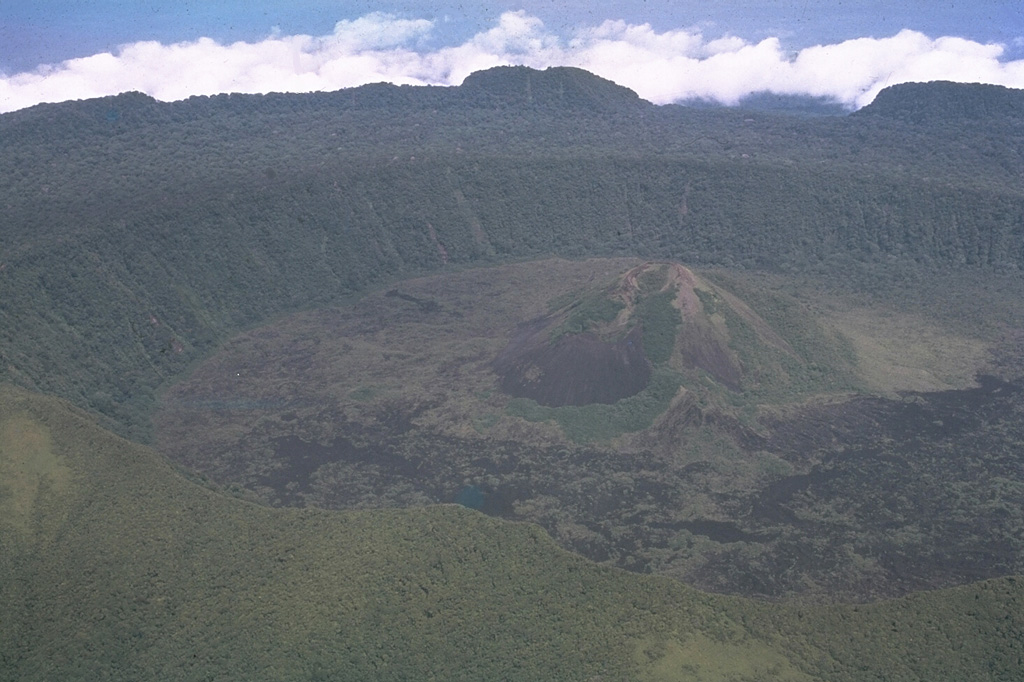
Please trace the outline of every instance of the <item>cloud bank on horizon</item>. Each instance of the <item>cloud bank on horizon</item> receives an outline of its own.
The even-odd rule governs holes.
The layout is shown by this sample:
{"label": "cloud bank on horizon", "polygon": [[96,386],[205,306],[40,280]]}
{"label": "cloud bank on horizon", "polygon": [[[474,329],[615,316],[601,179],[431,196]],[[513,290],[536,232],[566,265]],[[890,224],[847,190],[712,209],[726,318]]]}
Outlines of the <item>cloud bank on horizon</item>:
{"label": "cloud bank on horizon", "polygon": [[909,29],[885,38],[860,38],[786,52],[779,37],[750,42],[738,36],[706,37],[694,27],[657,32],[649,25],[610,20],[559,35],[526,11],[502,13],[496,24],[457,45],[433,47],[434,21],[377,13],[338,22],[330,36],[272,34],[261,41],[222,44],[208,38],[172,44],[148,41],[125,44],[118,51],[77,58],[14,75],[0,74],[0,113],[38,104],[140,91],[164,101],[229,92],[248,93],[328,91],[377,82],[420,85],[458,85],[473,71],[504,65],[580,67],[629,88],[656,105],[702,98],[732,106],[748,95],[761,92],[824,97],[854,110],[871,102],[882,88],[899,83],[941,80],[986,83],[1024,89],[1024,60],[1005,60],[1006,46],[948,36],[933,38]]}

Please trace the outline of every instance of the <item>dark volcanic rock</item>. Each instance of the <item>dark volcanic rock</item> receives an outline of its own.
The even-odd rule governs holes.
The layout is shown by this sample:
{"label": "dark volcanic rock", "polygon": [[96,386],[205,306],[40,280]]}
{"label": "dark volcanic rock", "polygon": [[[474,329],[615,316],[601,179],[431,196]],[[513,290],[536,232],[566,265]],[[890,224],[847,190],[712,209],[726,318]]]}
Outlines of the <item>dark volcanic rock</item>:
{"label": "dark volcanic rock", "polygon": [[551,407],[570,405],[579,406],[596,403],[610,404],[638,393],[646,387],[650,378],[651,368],[644,354],[639,327],[635,328],[617,342],[603,341],[594,333],[565,334],[552,341],[550,335],[551,318],[543,318],[520,326],[508,345],[493,363],[499,376],[502,390],[512,396],[534,399],[539,404]]}
{"label": "dark volcanic rock", "polygon": [[684,364],[691,369],[697,368],[702,369],[732,391],[741,391],[743,376],[742,368],[734,353],[730,350],[727,342],[715,334],[713,327],[705,323],[692,323],[685,326],[680,335],[681,356]]}

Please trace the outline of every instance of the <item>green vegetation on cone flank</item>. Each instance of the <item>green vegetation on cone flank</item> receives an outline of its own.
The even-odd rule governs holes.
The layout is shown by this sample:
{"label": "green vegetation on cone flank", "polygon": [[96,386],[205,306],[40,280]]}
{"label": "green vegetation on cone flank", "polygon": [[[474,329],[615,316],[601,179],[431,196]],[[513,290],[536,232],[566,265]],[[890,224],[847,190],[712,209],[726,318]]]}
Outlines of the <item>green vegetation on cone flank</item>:
{"label": "green vegetation on cone flank", "polygon": [[650,362],[656,366],[668,363],[676,344],[676,333],[680,323],[679,311],[672,306],[676,293],[673,289],[648,295],[642,298],[637,311],[643,331],[644,350]]}
{"label": "green vegetation on cone flank", "polygon": [[601,323],[608,323],[614,321],[624,306],[622,302],[609,299],[603,293],[599,292],[578,300],[574,300],[570,303],[571,307],[564,322],[551,330],[551,341],[555,341],[564,334],[578,334],[592,329]]}

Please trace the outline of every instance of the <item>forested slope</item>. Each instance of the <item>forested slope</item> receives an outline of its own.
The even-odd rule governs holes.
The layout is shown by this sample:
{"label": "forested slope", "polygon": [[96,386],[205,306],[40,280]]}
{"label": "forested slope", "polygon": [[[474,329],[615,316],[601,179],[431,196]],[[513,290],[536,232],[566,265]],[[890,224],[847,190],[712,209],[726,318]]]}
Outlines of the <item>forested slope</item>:
{"label": "forested slope", "polygon": [[[31,108],[0,117],[0,358],[4,379],[67,397],[108,416],[121,432],[145,439],[154,390],[230,332],[285,311],[322,304],[393,278],[467,264],[554,254],[569,256],[627,254],[704,265],[816,271],[835,279],[874,283],[873,270],[958,267],[1016,272],[1024,258],[1023,119],[1010,115],[978,119],[978,105],[953,107],[941,123],[908,121],[904,112],[922,100],[918,90],[904,85],[855,116],[812,120],[752,112],[655,107],[613,84],[576,69],[535,70],[509,67],[474,75],[460,88],[421,88],[373,85],[335,93],[199,98],[164,105],[139,94]],[[994,111],[1020,111],[1020,93],[998,89],[963,89],[939,84],[945,99],[992,100]]]}
{"label": "forested slope", "polygon": [[56,399],[4,387],[0,391],[0,593],[0,675],[6,679],[92,680],[490,680],[844,680],[1019,680],[1024,584],[1013,577],[871,605],[824,606],[768,604],[698,592],[675,581],[603,568],[561,550],[537,526],[504,523],[456,506],[349,513],[261,507],[220,495],[181,479],[156,453],[99,429],[85,414]]}

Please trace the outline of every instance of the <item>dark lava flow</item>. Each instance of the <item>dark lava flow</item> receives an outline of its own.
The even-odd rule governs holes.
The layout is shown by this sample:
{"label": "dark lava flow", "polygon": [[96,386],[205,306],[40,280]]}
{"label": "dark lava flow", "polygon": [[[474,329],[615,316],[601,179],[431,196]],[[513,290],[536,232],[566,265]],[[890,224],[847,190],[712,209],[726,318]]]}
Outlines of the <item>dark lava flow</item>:
{"label": "dark lava flow", "polygon": [[593,333],[564,334],[552,341],[550,331],[553,318],[542,318],[521,325],[492,365],[499,376],[502,391],[515,397],[529,398],[547,407],[580,406],[597,403],[610,404],[643,391],[650,379],[651,368],[644,353],[640,328],[636,327],[617,342],[606,342]]}
{"label": "dark lava flow", "polygon": [[[256,484],[274,489],[277,504],[362,508],[473,500],[470,506],[502,518],[533,521],[545,527],[563,546],[591,558],[641,572],[662,570],[666,548],[679,546],[682,538],[700,536],[712,542],[686,571],[686,580],[706,589],[771,597],[804,591],[808,580],[827,593],[853,599],[882,597],[1024,571],[1021,535],[1024,458],[1017,444],[1024,441],[1024,387],[983,376],[977,389],[905,395],[902,400],[867,398],[809,408],[794,419],[772,425],[771,436],[749,442],[794,464],[795,474],[764,479],[751,491],[717,492],[715,518],[693,518],[682,512],[693,494],[708,494],[708,481],[719,475],[713,462],[682,465],[670,458],[630,456],[590,447],[534,447],[515,442],[462,439],[425,432],[412,426],[408,415],[383,415],[377,430],[351,424],[340,429],[349,435],[324,446],[287,435],[274,439],[278,466]],[[854,554],[873,566],[870,580],[845,573]]]}

